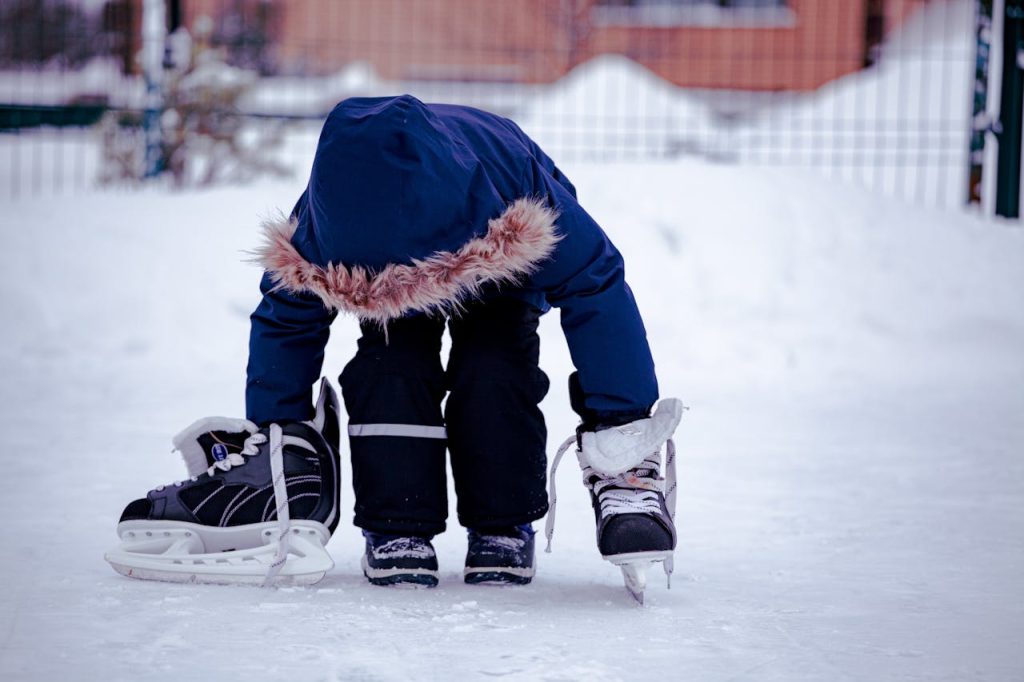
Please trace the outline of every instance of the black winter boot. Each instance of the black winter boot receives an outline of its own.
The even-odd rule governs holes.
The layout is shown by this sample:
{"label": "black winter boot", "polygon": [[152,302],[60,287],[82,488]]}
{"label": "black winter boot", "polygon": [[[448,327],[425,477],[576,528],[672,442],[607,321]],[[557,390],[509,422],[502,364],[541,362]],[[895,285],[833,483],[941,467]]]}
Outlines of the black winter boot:
{"label": "black winter boot", "polygon": [[401,585],[415,587],[435,587],[438,583],[438,564],[436,554],[429,538],[417,536],[400,536],[376,533],[364,530],[363,534],[366,540],[365,552],[362,561],[363,573],[372,584],[383,586]]}
{"label": "black winter boot", "polygon": [[464,576],[465,582],[471,584],[529,584],[535,573],[535,533],[531,525],[525,524],[506,528],[481,530],[468,529],[468,544]]}

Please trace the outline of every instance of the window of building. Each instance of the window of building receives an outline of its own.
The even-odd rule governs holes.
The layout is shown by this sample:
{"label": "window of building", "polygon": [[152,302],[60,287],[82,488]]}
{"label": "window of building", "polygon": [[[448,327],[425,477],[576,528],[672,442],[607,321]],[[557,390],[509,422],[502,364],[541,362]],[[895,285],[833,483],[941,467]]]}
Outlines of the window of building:
{"label": "window of building", "polygon": [[650,26],[773,27],[794,25],[795,18],[787,0],[596,0],[591,14],[597,24],[613,24]]}

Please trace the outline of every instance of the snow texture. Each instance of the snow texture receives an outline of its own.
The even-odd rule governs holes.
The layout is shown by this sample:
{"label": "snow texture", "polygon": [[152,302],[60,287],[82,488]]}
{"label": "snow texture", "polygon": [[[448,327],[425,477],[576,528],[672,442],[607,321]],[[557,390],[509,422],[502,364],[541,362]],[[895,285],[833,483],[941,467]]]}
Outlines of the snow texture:
{"label": "snow texture", "polygon": [[[1,497],[0,680],[165,680],[234,678],[252,680],[546,679],[845,680],[1019,680],[1024,666],[1024,390],[1024,231],[1016,224],[916,208],[825,180],[811,172],[740,168],[689,161],[568,168],[584,203],[622,249],[658,364],[663,396],[680,396],[690,407],[679,429],[679,545],[672,591],[652,573],[643,610],[626,595],[618,570],[597,556],[590,505],[576,473],[562,470],[558,540],[553,554],[540,554],[534,584],[523,588],[482,588],[461,583],[466,536],[456,526],[437,539],[442,584],[430,592],[371,587],[359,573],[362,539],[348,521],[352,502],[348,464],[343,469],[343,522],[328,548],[338,565],[318,587],[274,590],[149,583],[122,578],[102,561],[123,505],[158,484],[182,477],[181,461],[170,452],[170,436],[197,418],[212,414],[242,415],[248,315],[257,302],[260,271],[242,261],[258,239],[258,219],[295,201],[299,180],[190,193],[82,191],[70,199],[33,198],[6,204],[1,218],[0,455],[5,486]],[[543,363],[554,384],[543,406],[554,445],[574,428],[565,382],[571,363],[554,312],[542,321]],[[324,371],[334,377],[354,350],[355,324],[337,321]]]}
{"label": "snow texture", "polygon": [[373,550],[374,557],[378,559],[389,559],[397,557],[420,558],[426,559],[431,557],[433,553],[428,550],[421,542],[417,541],[414,542],[407,538],[396,538],[382,544]]}

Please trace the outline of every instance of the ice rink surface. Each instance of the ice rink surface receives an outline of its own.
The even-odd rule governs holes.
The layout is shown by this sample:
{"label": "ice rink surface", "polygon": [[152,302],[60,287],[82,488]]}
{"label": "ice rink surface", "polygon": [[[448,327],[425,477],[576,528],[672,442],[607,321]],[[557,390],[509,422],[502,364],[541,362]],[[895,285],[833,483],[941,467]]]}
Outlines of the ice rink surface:
{"label": "ice rink surface", "polygon": [[[679,162],[568,168],[582,201],[622,249],[657,361],[663,395],[681,397],[690,407],[679,430],[679,546],[672,591],[652,572],[645,609],[633,605],[616,570],[597,556],[590,507],[573,461],[563,464],[554,554],[539,554],[538,578],[527,588],[479,588],[460,583],[465,537],[457,526],[437,539],[443,583],[433,591],[388,590],[367,585],[358,568],[362,540],[350,524],[352,499],[347,462],[343,482],[343,524],[329,546],[337,566],[314,588],[272,590],[147,583],[120,578],[102,561],[123,504],[185,474],[169,438],[192,420],[212,414],[241,417],[249,313],[257,302],[259,273],[242,252],[256,243],[259,216],[292,206],[302,179],[199,192],[89,191],[9,202],[1,216],[0,456],[5,491],[0,496],[0,678],[7,680],[278,680],[508,679],[513,680],[1019,680],[1024,672],[1024,245],[1021,225],[911,206],[799,172]],[[571,368],[555,311],[542,323],[543,364],[554,385],[545,403],[552,449],[575,427],[564,382]],[[355,323],[336,321],[324,371],[333,380],[354,348]]]}

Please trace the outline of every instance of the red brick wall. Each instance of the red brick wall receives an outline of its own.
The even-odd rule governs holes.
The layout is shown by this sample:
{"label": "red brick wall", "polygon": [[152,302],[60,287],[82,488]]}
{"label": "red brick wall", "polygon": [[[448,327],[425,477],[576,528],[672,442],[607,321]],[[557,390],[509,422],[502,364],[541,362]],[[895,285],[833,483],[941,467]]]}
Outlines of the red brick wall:
{"label": "red brick wall", "polygon": [[588,44],[588,54],[611,52],[628,55],[675,84],[691,87],[763,90],[804,90],[816,88],[840,75],[856,70],[862,65],[864,53],[864,3],[845,0],[791,0],[789,5],[794,18],[793,24],[783,27],[757,28],[681,27],[659,28],[612,27],[597,29]]}
{"label": "red brick wall", "polygon": [[[765,90],[809,90],[862,67],[864,56],[865,0],[790,0],[793,22],[769,28],[737,28],[681,26],[659,27],[603,25],[594,21],[590,10],[597,0],[289,0],[280,7],[281,23],[273,28],[279,63],[285,72],[328,73],[356,60],[370,61],[382,76],[389,79],[418,78],[542,83],[556,80],[574,66],[598,54],[609,52],[627,55],[673,83],[689,87]],[[236,0],[184,0],[188,24],[201,13],[216,15],[224,7],[238,6]],[[890,28],[925,0],[887,0],[886,13]]]}
{"label": "red brick wall", "polygon": [[285,62],[317,70],[332,69],[349,61],[362,59],[373,63],[381,75],[387,78],[427,77],[436,78],[454,77],[469,80],[505,80],[521,82],[541,82],[555,79],[566,70],[567,63],[559,51],[559,29],[550,7],[559,4],[540,0],[503,0],[497,3],[478,0],[336,0],[289,0],[287,18],[282,27],[281,56]]}

